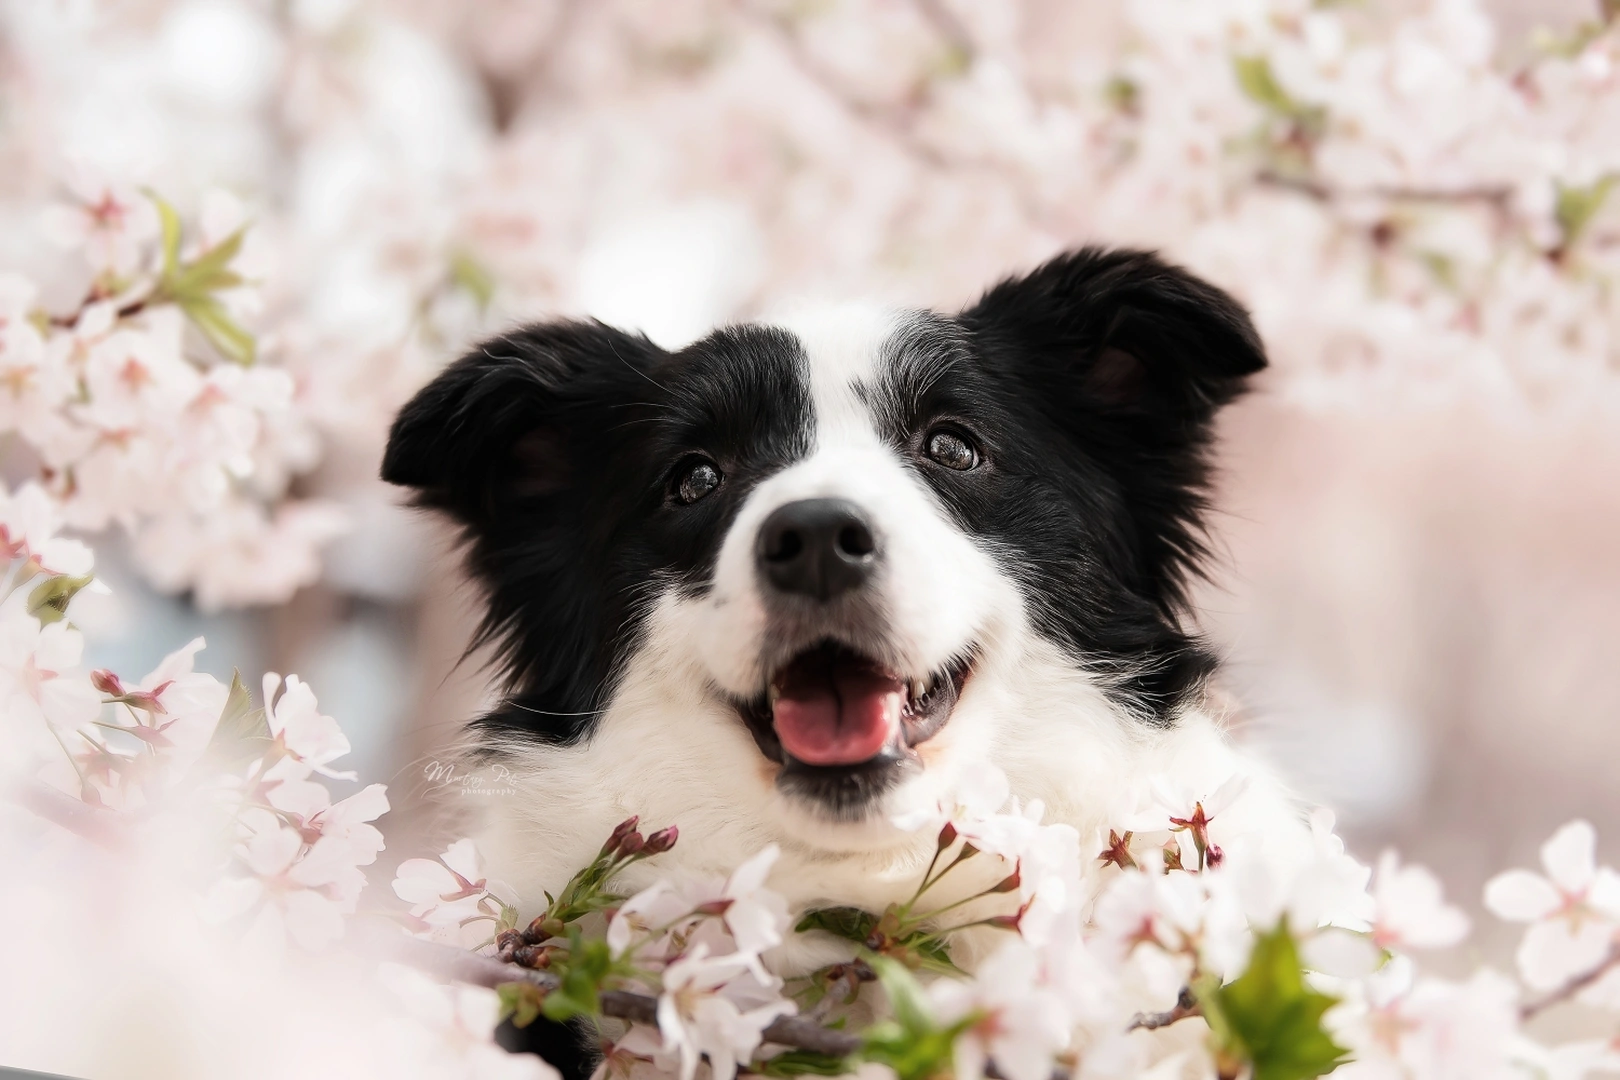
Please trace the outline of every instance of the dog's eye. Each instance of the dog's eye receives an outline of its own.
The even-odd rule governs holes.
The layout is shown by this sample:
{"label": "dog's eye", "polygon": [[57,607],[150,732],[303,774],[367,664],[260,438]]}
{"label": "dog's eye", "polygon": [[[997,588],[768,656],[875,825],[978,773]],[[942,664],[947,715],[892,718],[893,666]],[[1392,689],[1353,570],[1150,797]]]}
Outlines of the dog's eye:
{"label": "dog's eye", "polygon": [[687,505],[695,503],[708,495],[719,486],[722,480],[722,474],[712,462],[700,459],[689,464],[679,473],[675,488],[675,496],[680,503]]}
{"label": "dog's eye", "polygon": [[927,455],[941,465],[954,470],[962,471],[974,468],[979,462],[979,457],[974,445],[958,432],[947,429],[939,429],[928,435],[926,446]]}

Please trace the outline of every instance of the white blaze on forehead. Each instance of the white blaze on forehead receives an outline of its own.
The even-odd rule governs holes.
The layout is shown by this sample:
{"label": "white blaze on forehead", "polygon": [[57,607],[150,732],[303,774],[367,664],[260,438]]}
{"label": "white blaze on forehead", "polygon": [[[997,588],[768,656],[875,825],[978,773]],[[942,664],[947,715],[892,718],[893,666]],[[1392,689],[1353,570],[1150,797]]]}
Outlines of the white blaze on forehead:
{"label": "white blaze on forehead", "polygon": [[868,305],[853,304],[796,312],[780,320],[779,324],[798,338],[806,355],[815,420],[815,443],[818,448],[847,443],[869,443],[878,441],[872,414],[857,392],[857,386],[872,386],[880,376],[885,347],[903,323],[903,315],[891,309]]}
{"label": "white blaze on forehead", "polygon": [[770,627],[768,592],[756,572],[756,539],[762,523],[778,507],[804,499],[835,498],[851,501],[866,513],[883,552],[880,569],[867,587],[869,603],[880,613],[888,649],[883,661],[917,676],[935,672],[992,632],[994,623],[1016,617],[1020,602],[1011,582],[961,528],[954,524],[917,468],[887,439],[861,391],[882,383],[890,343],[908,328],[907,313],[861,305],[792,315],[772,323],[795,335],[803,351],[814,415],[811,453],[758,483],[736,515],[718,554],[710,595],[690,606],[689,620],[676,637],[696,648],[699,661],[716,684],[739,697],[756,692],[766,676],[760,644]]}

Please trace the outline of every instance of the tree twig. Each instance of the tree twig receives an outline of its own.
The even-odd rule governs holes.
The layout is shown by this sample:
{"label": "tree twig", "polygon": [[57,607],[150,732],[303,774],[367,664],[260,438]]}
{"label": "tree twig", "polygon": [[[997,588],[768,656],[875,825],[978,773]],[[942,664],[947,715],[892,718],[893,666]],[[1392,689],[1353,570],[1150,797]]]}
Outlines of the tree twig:
{"label": "tree twig", "polygon": [[[396,960],[449,979],[491,988],[510,982],[527,982],[550,991],[558,986],[558,979],[547,972],[526,968],[458,948],[389,933],[385,940],[381,932],[377,934],[378,948]],[[766,1042],[844,1058],[860,1047],[859,1036],[824,1027],[807,1017],[778,1017],[762,1033]],[[641,993],[613,990],[600,993],[603,1015],[656,1027],[658,998]]]}
{"label": "tree twig", "polygon": [[946,43],[969,63],[977,52],[971,33],[961,19],[940,0],[913,0],[919,14]]}
{"label": "tree twig", "polygon": [[1360,188],[1336,188],[1312,177],[1290,176],[1266,168],[1255,175],[1257,185],[1295,192],[1321,202],[1331,202],[1351,198],[1377,198],[1398,201],[1429,203],[1458,203],[1481,202],[1504,210],[1512,192],[1507,186],[1484,186],[1449,188],[1407,187],[1395,185],[1377,185]]}
{"label": "tree twig", "polygon": [[[448,979],[491,988],[510,982],[527,982],[550,991],[560,984],[556,976],[457,948],[378,930],[375,937],[375,948],[396,960]],[[827,1028],[809,1016],[780,1016],[763,1030],[763,1042],[845,1058],[860,1049],[861,1039],[853,1033]],[[658,998],[633,991],[602,991],[600,998],[603,1015],[656,1027]],[[1140,1013],[1133,1019],[1128,1030],[1161,1028],[1186,1018],[1203,1015],[1190,989],[1183,987],[1173,1008],[1161,1013]],[[1058,1068],[1051,1080],[1069,1080],[1069,1072]],[[987,1075],[1000,1076],[992,1064]]]}
{"label": "tree twig", "polygon": [[117,846],[120,835],[119,822],[114,812],[85,802],[38,781],[28,781],[18,785],[13,792],[15,802],[37,816],[53,823],[101,847],[111,849]]}
{"label": "tree twig", "polygon": [[1183,1019],[1202,1015],[1200,1005],[1189,987],[1183,987],[1178,996],[1175,1006],[1166,1011],[1153,1013],[1137,1013],[1127,1029],[1133,1031],[1139,1029],[1154,1030],[1171,1025]]}
{"label": "tree twig", "polygon": [[1570,999],[1582,990],[1596,982],[1604,975],[1620,964],[1620,942],[1615,942],[1603,961],[1590,970],[1575,977],[1538,999],[1526,1003],[1519,1008],[1521,1021],[1528,1021],[1549,1008]]}

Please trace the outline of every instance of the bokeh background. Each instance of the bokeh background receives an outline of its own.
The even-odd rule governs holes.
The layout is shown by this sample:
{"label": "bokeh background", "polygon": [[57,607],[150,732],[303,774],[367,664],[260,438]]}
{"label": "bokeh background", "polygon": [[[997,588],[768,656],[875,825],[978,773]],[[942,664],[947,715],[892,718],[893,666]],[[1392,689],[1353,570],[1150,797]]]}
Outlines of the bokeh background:
{"label": "bokeh background", "polygon": [[[1620,73],[1612,6],[1578,0],[1316,4],[1278,0],[1093,1],[583,0],[12,0],[0,7],[0,267],[27,271],[59,309],[75,305],[84,283],[39,222],[87,173],[153,189],[183,209],[220,187],[242,200],[256,224],[263,300],[250,319],[263,359],[295,374],[301,452],[267,502],[331,507],[344,525],[306,567],[273,543],[231,562],[204,545],[181,570],[115,527],[95,544],[113,596],[75,613],[92,643],[91,665],[141,672],[196,633],[206,634],[205,670],[298,671],[350,734],[361,779],[388,781],[398,820],[429,820],[435,792],[421,770],[485,693],[477,662],[460,663],[475,607],[443,533],[374,479],[388,417],[410,392],[478,334],[523,318],[590,313],[674,345],[792,298],[860,294],[954,310],[996,277],[1082,241],[1156,246],[1252,305],[1276,366],[1223,423],[1216,576],[1203,595],[1206,630],[1227,655],[1240,735],[1274,758],[1306,796],[1333,805],[1363,858],[1389,843],[1440,870],[1460,898],[1572,816],[1617,820],[1620,729],[1620,196],[1604,201],[1620,160]],[[255,589],[278,557],[276,603]]]}

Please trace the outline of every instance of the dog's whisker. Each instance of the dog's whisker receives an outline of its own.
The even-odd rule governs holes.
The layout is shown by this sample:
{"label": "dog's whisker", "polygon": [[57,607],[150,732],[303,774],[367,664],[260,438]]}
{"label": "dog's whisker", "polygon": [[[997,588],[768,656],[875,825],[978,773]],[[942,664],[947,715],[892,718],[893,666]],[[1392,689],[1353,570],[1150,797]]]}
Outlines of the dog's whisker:
{"label": "dog's whisker", "polygon": [[502,702],[502,706],[516,708],[522,711],[540,715],[567,717],[600,716],[606,711],[602,709],[581,711],[560,711],[546,710],[533,707],[508,699]]}
{"label": "dog's whisker", "polygon": [[[676,352],[597,322],[557,322],[517,330],[450,366],[401,414],[386,455],[385,474],[465,529],[469,568],[488,600],[476,643],[490,645],[497,680],[458,752],[490,776],[516,777],[513,793],[480,806],[492,874],[531,900],[566,882],[589,831],[636,814],[682,830],[667,870],[727,871],[769,843],[781,852],[773,874],[797,905],[846,905],[876,912],[906,900],[936,841],[896,829],[894,817],[987,789],[990,772],[1006,773],[1000,793],[1086,835],[1163,774],[1179,785],[1245,765],[1204,700],[1216,656],[1190,631],[1189,583],[1209,557],[1202,541],[1215,414],[1265,362],[1249,319],[1229,296],[1147,253],[1082,249],[998,284],[957,316],[853,307],[795,314],[777,325],[727,326]],[[518,442],[558,413],[570,420],[516,451]],[[1280,793],[1262,812],[1293,827]]]}

